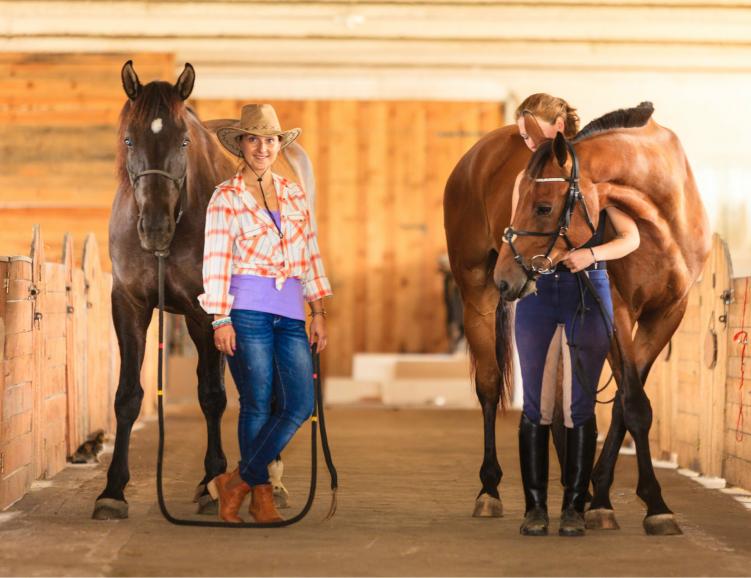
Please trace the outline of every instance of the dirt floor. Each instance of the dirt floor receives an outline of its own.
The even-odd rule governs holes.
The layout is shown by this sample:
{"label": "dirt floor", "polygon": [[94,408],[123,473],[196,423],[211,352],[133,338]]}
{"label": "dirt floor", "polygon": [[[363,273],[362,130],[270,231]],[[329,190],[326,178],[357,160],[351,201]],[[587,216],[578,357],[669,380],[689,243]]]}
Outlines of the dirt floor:
{"label": "dirt floor", "polygon": [[[28,496],[0,516],[0,575],[279,575],[584,575],[731,576],[751,573],[751,511],[718,490],[708,490],[671,470],[657,470],[667,501],[676,512],[685,535],[672,537],[646,537],[642,529],[643,508],[635,495],[636,469],[634,457],[621,455],[613,495],[621,530],[592,532],[582,539],[520,537],[517,530],[524,508],[515,446],[518,414],[513,412],[498,421],[499,454],[504,471],[502,489],[505,517],[498,519],[474,519],[470,516],[478,486],[482,443],[480,411],[401,410],[336,408],[327,413],[335,460],[340,474],[339,510],[333,521],[321,522],[329,504],[326,469],[321,465],[322,488],[311,515],[300,524],[281,530],[235,530],[176,527],[163,520],[156,505],[154,480],[157,428],[153,422],[134,434],[131,450],[131,482],[127,489],[131,519],[118,521],[95,521],[90,518],[94,501],[104,484],[105,466],[69,467],[51,481],[38,483]],[[199,413],[193,409],[171,410],[167,425],[166,490],[171,509],[178,514],[190,514],[193,488],[200,477],[205,430]],[[305,501],[309,463],[307,425],[285,456],[287,482],[296,508]],[[224,418],[228,457],[237,459],[233,411]],[[561,498],[557,472],[552,468],[551,512],[555,512]]]}

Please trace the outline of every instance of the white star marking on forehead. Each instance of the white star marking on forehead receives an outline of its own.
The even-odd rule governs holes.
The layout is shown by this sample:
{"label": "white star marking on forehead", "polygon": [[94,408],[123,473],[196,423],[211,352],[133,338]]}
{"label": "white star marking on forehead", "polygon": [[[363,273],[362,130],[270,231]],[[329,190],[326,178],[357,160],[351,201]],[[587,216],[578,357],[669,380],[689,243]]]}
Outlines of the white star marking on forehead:
{"label": "white star marking on forehead", "polygon": [[154,134],[158,134],[162,129],[163,127],[163,123],[161,118],[155,118],[151,124],[151,129]]}

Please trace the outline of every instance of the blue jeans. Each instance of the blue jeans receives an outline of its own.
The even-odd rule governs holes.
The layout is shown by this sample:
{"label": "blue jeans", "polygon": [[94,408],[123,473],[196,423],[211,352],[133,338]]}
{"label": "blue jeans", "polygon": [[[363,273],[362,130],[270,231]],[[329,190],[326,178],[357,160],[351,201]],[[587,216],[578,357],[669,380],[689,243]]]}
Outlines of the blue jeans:
{"label": "blue jeans", "polygon": [[[567,427],[579,426],[586,422],[594,413],[597,386],[610,345],[609,333],[613,312],[607,270],[591,270],[588,275],[609,316],[605,321],[594,298],[571,272],[561,272],[537,278],[537,292],[522,299],[516,307],[515,334],[521,368],[524,398],[523,412],[534,423],[550,423],[555,396],[556,379],[560,351],[564,357],[564,403],[564,417]],[[581,290],[584,290],[584,310],[579,310]]]}
{"label": "blue jeans", "polygon": [[[227,356],[228,363],[239,392],[240,410],[238,426],[238,433],[241,456],[240,475],[251,486],[268,483],[268,466],[289,442],[295,433],[313,412],[314,400],[313,368],[310,348],[304,321],[270,313],[248,310],[232,310],[230,314],[236,334],[236,350],[234,356]],[[276,399],[272,413],[272,395]]]}

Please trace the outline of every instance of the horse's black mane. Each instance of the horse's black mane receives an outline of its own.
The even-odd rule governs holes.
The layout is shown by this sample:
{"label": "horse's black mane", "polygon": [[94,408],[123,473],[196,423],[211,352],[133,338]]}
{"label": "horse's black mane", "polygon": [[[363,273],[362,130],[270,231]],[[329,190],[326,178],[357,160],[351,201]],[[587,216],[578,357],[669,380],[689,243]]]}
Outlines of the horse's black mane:
{"label": "horse's black mane", "polygon": [[[590,122],[571,139],[571,143],[576,143],[596,134],[619,128],[636,128],[644,126],[654,112],[654,108],[651,102],[646,101],[641,103],[636,107],[625,109],[619,109],[606,114]],[[528,165],[527,174],[532,178],[537,178],[540,174],[552,155],[552,140],[544,140],[532,155]]]}
{"label": "horse's black mane", "polygon": [[590,122],[573,137],[572,142],[578,142],[592,135],[609,130],[619,128],[634,128],[644,126],[652,115],[654,111],[654,107],[652,103],[648,101],[643,101],[636,107],[625,109],[619,109],[608,113]]}

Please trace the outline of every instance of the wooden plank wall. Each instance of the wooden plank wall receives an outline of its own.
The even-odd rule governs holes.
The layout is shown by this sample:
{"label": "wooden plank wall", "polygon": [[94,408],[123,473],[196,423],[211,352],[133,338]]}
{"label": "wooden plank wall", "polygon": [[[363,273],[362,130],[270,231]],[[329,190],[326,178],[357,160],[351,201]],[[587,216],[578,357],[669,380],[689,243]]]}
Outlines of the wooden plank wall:
{"label": "wooden plank wall", "polygon": [[[316,212],[322,255],[336,296],[328,301],[330,342],[324,361],[328,375],[350,375],[353,352],[441,352],[447,349],[441,275],[438,270],[438,256],[445,252],[442,207],[443,187],[456,162],[483,134],[503,124],[500,104],[483,102],[350,101],[272,101],[283,126],[303,128],[299,141],[312,158],[317,184]],[[203,120],[237,117],[243,102],[198,100],[193,105]],[[270,102],[259,97],[257,102]]]}
{"label": "wooden plank wall", "polygon": [[[715,234],[710,257],[698,282],[691,290],[687,311],[669,346],[659,355],[648,377],[647,390],[653,409],[653,424],[650,436],[653,457],[666,460],[676,459],[679,466],[691,469],[708,476],[724,477],[729,483],[751,488],[751,423],[749,391],[750,383],[747,379],[742,392],[740,388],[740,344],[733,341],[733,337],[742,327],[744,294],[747,278],[732,280],[732,268],[726,243]],[[600,405],[597,410],[599,431],[605,432],[610,423],[611,405]],[[613,384],[599,396],[603,400],[611,398],[615,388]],[[746,306],[745,329],[751,324],[751,302]],[[725,297],[727,290],[733,290],[734,302],[727,305]],[[741,402],[745,413],[740,432],[738,428]],[[611,374],[607,365],[600,380],[602,385]],[[715,348],[711,333],[717,336]],[[748,357],[745,368],[751,369]]]}
{"label": "wooden plank wall", "polygon": [[[65,248],[61,262],[49,261],[41,228],[37,226],[33,231],[31,257],[0,257],[0,277],[3,282],[0,294],[0,347],[2,366],[0,377],[0,511],[21,498],[35,479],[52,477],[65,466],[66,460],[85,439],[87,435],[98,429],[114,433],[115,425],[113,406],[119,371],[119,358],[110,305],[111,274],[102,271],[96,238],[90,234],[84,245],[83,267],[73,267],[73,238],[67,235],[62,244]],[[142,378],[146,396],[143,415],[153,415],[155,404],[155,360],[143,367]],[[151,333],[146,346],[156,351],[155,328]]]}
{"label": "wooden plank wall", "polygon": [[27,254],[26,237],[33,224],[42,224],[50,251],[57,255],[61,254],[64,234],[69,231],[81,240],[91,230],[103,248],[103,268],[110,270],[107,248],[107,227],[115,186],[114,167],[119,113],[126,99],[121,85],[120,70],[125,61],[132,58],[142,82],[160,78],[174,81],[174,57],[168,54],[35,54],[1,53],[0,58],[0,214],[3,224],[0,234],[0,251],[4,254]]}
{"label": "wooden plank wall", "polygon": [[[724,476],[733,483],[746,488],[751,488],[751,347],[748,343],[751,323],[751,278],[746,277],[733,280],[734,302],[729,309],[729,328],[727,346],[728,361],[727,368],[727,395],[725,407],[727,425],[724,430]],[[742,361],[741,356],[744,339],[746,343],[745,357]],[[743,361],[744,379],[741,383],[741,365]]]}

